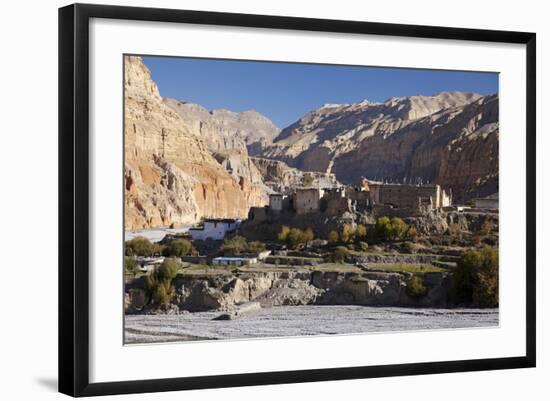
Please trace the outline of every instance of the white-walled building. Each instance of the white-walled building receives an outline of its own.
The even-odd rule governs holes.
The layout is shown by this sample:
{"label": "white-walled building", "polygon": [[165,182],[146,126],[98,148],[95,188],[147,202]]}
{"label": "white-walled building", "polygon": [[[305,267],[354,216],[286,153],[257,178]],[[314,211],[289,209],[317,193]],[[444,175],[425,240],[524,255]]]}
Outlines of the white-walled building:
{"label": "white-walled building", "polygon": [[193,240],[205,240],[209,239],[214,240],[223,240],[227,234],[233,232],[237,229],[240,224],[240,220],[230,219],[206,219],[201,227],[191,228],[189,229],[189,233]]}
{"label": "white-walled building", "polygon": [[232,257],[217,257],[212,260],[212,265],[223,266],[242,266],[254,264],[258,263],[258,257],[236,256]]}

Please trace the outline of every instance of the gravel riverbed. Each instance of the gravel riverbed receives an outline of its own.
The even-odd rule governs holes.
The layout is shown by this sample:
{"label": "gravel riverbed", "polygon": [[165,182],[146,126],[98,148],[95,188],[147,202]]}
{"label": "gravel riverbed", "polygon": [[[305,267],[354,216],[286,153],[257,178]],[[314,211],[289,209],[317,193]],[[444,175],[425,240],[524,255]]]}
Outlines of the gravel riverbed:
{"label": "gravel riverbed", "polygon": [[243,338],[320,335],[400,331],[409,330],[427,330],[499,326],[499,309],[445,309],[349,306],[311,306],[284,306],[263,309],[236,320],[212,320],[222,314],[218,311],[190,313],[175,315],[126,315],[125,320],[125,340],[127,344],[175,341],[237,339]]}

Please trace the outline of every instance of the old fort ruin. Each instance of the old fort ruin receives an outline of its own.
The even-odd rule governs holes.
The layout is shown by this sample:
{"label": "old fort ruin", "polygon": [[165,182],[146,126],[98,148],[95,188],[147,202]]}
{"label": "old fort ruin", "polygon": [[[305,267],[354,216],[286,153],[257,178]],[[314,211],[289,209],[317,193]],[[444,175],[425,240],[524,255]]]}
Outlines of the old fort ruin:
{"label": "old fort ruin", "polygon": [[406,217],[418,216],[430,211],[451,206],[452,202],[452,195],[444,190],[438,185],[406,184],[387,183],[363,180],[360,185],[350,186],[345,185],[329,188],[317,188],[313,187],[297,188],[284,194],[276,193],[269,195],[269,206],[252,208],[249,217],[254,220],[260,220],[283,213],[293,213],[297,215],[304,215],[312,213],[323,213],[330,216],[340,216],[346,213],[370,213],[376,217],[384,215]]}

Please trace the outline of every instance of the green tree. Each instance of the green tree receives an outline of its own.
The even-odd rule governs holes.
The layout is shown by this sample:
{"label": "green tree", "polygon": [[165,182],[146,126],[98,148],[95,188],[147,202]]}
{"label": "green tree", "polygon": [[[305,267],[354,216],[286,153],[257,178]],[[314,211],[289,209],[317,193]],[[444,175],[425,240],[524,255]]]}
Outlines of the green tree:
{"label": "green tree", "polygon": [[408,230],[408,226],[402,219],[398,217],[394,217],[390,218],[386,216],[378,218],[375,227],[376,234],[378,238],[389,241],[396,241],[404,238],[405,235]]}
{"label": "green tree", "polygon": [[390,221],[391,227],[391,237],[390,239],[394,241],[403,239],[408,229],[408,225],[399,217],[392,217]]}
{"label": "green tree", "polygon": [[367,242],[361,241],[360,240],[359,245],[361,250],[365,252],[368,250],[369,246]]}
{"label": "green tree", "polygon": [[179,239],[171,242],[168,245],[164,250],[165,256],[169,256],[180,257],[188,255],[194,254],[196,251],[190,241],[183,239]]}
{"label": "green tree", "polygon": [[334,230],[333,230],[329,232],[328,237],[328,242],[332,244],[334,244],[338,243],[339,237],[338,232]]}
{"label": "green tree", "polygon": [[157,275],[160,279],[172,281],[171,280],[176,277],[179,271],[182,267],[182,264],[180,260],[176,258],[166,258],[163,262],[158,268]]}
{"label": "green tree", "polygon": [[130,240],[125,242],[125,254],[128,256],[142,256],[146,257],[151,256],[159,250],[159,246],[157,244],[153,244],[150,240],[142,236],[138,236]]}
{"label": "green tree", "polygon": [[482,307],[493,307],[498,306],[499,289],[498,286],[498,272],[499,260],[497,248],[486,246],[480,249],[470,250],[463,253],[458,262],[454,274],[454,294],[455,302],[460,303],[470,303]]}

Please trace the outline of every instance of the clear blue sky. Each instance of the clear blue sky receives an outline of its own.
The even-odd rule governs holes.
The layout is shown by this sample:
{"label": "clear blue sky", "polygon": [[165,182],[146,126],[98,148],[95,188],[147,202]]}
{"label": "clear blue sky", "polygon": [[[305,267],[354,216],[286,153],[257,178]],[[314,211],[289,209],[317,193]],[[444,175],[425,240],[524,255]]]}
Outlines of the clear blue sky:
{"label": "clear blue sky", "polygon": [[352,103],[367,99],[371,101],[382,101],[394,96],[431,95],[444,91],[455,91],[474,92],[484,95],[498,92],[498,73],[487,73],[366,67],[239,61],[147,56],[143,58],[160,90],[162,96],[199,104],[210,110],[221,108],[237,111],[254,109],[271,119],[277,126],[284,128],[297,120],[306,113],[326,103]]}

